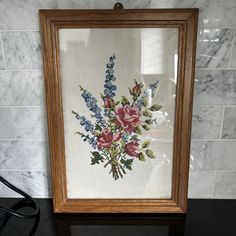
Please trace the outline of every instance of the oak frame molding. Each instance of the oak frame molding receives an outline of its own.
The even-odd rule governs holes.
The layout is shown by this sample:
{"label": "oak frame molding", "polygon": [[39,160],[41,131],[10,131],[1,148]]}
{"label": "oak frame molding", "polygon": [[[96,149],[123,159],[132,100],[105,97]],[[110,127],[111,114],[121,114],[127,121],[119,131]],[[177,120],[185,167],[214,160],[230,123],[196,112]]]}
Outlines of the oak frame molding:
{"label": "oak frame molding", "polygon": [[[84,213],[88,212],[95,213],[186,213],[187,205],[187,198],[190,146],[191,134],[193,92],[196,43],[197,31],[198,9],[148,9],[130,10],[117,9],[113,10],[40,10],[40,22],[43,54],[46,97],[49,139],[52,181],[54,212],[59,213],[70,213],[77,212]],[[174,134],[173,157],[172,199],[68,199],[67,195],[65,161],[64,130],[62,107],[62,98],[60,72],[58,30],[62,28],[114,28],[165,27],[179,27],[179,48],[178,77],[176,91],[175,123]]]}

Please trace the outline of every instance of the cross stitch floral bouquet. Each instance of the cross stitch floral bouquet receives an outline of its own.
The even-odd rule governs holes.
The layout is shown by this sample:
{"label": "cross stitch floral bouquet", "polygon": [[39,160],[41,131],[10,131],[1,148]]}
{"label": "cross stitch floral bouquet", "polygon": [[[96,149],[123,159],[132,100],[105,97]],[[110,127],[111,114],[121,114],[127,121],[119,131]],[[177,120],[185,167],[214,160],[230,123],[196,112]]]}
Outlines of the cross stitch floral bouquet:
{"label": "cross stitch floral bouquet", "polygon": [[88,91],[81,86],[80,85],[81,94],[87,107],[91,112],[91,116],[95,122],[94,123],[82,115],[74,111],[71,111],[79,121],[80,125],[84,127],[85,132],[77,132],[85,142],[88,142],[91,146],[93,150],[91,153],[91,165],[101,164],[105,167],[109,167],[113,177],[116,180],[123,177],[127,170],[132,170],[132,165],[134,161],[145,161],[146,157],[151,158],[156,158],[155,154],[150,148],[150,141],[145,141],[141,142],[140,137],[142,134],[143,130],[149,130],[156,121],[152,116],[152,112],[160,110],[161,106],[157,104],[148,107],[148,96],[154,96],[154,93],[158,85],[158,81],[149,85],[147,90],[142,92],[143,84],[134,80],[134,86],[128,90],[132,99],[123,96],[120,98],[116,98],[116,92],[117,86],[113,83],[117,80],[114,75],[115,55],[110,57],[106,67],[104,90],[101,96],[103,103],[100,107],[96,98]]}

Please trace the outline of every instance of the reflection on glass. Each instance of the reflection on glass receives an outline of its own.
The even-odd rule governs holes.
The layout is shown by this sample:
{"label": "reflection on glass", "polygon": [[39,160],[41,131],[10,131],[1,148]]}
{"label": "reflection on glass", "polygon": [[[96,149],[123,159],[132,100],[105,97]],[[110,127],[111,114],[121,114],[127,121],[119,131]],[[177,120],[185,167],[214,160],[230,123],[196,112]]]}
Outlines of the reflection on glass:
{"label": "reflection on glass", "polygon": [[144,225],[141,226],[137,225],[92,225],[84,226],[72,225],[71,228],[71,236],[77,236],[81,235],[86,236],[86,235],[101,236],[108,235],[112,234],[112,236],[128,236],[132,235],[139,236],[157,236],[155,235],[162,236],[168,236],[168,230],[169,232],[168,226],[164,225],[154,225],[156,226]]}
{"label": "reflection on glass", "polygon": [[67,215],[69,216],[56,217],[56,224],[57,232],[59,232],[59,236],[101,236],[106,235],[119,236],[117,235],[128,236],[180,236],[184,235],[185,217],[181,216],[168,217],[148,216],[136,216],[132,215],[112,216],[102,216],[100,215],[95,217],[91,216],[71,216]]}
{"label": "reflection on glass", "polygon": [[[177,76],[178,52],[178,29],[172,28],[146,28],[142,29],[63,29],[59,30],[60,42],[60,51],[62,78],[63,112],[64,116],[67,180],[68,194],[69,198],[171,198],[172,174],[172,153],[175,112],[175,99]],[[79,122],[72,116],[72,111],[77,111],[87,119],[91,119],[91,113],[86,106],[79,87],[86,88],[96,99],[101,108],[104,101],[101,97],[103,90],[107,59],[115,54],[115,64],[112,72],[117,79],[114,83],[116,87],[116,98],[126,97],[129,102],[133,100],[128,88],[134,88],[134,80],[143,85],[141,96],[145,96],[147,109],[158,103],[162,108],[151,111],[152,120],[147,123],[148,129],[144,129],[140,126],[142,132],[137,134],[140,143],[150,140],[150,148],[155,154],[156,158],[145,157],[145,162],[131,153],[123,158],[132,159],[132,169],[126,170],[124,177],[115,181],[109,174],[109,168],[105,168],[101,165],[91,165],[90,158],[92,149],[90,145],[74,134],[82,129]],[[143,125],[148,117],[142,115],[139,122]],[[114,114],[118,114],[118,108],[122,106],[121,99]],[[139,145],[135,152],[144,152]],[[100,152],[99,147],[95,151]],[[130,129],[130,133],[135,131]],[[128,140],[125,145],[132,140]],[[106,111],[102,110],[102,114]]]}

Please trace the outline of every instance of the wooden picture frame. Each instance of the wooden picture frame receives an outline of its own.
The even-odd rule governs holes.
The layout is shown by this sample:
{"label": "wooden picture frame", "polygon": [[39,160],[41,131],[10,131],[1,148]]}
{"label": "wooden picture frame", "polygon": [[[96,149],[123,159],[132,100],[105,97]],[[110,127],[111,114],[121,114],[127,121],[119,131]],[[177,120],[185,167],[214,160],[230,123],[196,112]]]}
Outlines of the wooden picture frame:
{"label": "wooden picture frame", "polygon": [[[40,16],[44,69],[48,124],[50,151],[53,194],[54,211],[58,213],[62,212],[67,213],[78,212],[83,213],[87,212],[96,213],[185,213],[187,208],[187,196],[191,132],[193,91],[194,79],[195,53],[197,31],[198,9],[145,9],[133,10],[116,9],[112,10],[40,10]],[[179,58],[178,63],[175,106],[175,115],[174,124],[172,186],[172,193],[170,199],[157,199],[153,198],[141,199],[136,198],[132,199],[108,199],[88,198],[74,199],[68,198],[67,191],[67,178],[65,152],[63,104],[59,45],[59,29],[92,28],[142,28],[169,28],[174,27],[179,30],[178,45],[178,52]]]}

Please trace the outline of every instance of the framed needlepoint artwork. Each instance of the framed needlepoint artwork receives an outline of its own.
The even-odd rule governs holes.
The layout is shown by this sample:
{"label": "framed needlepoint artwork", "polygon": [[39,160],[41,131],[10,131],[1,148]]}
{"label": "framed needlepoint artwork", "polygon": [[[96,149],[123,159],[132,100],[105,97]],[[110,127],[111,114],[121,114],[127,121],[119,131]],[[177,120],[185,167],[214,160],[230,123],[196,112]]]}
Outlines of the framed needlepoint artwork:
{"label": "framed needlepoint artwork", "polygon": [[190,146],[195,53],[198,9],[170,9],[160,10],[156,9],[134,10],[114,9],[112,10],[41,10],[40,15],[43,52],[50,150],[54,208],[54,212],[129,213],[185,213],[186,209]]}

